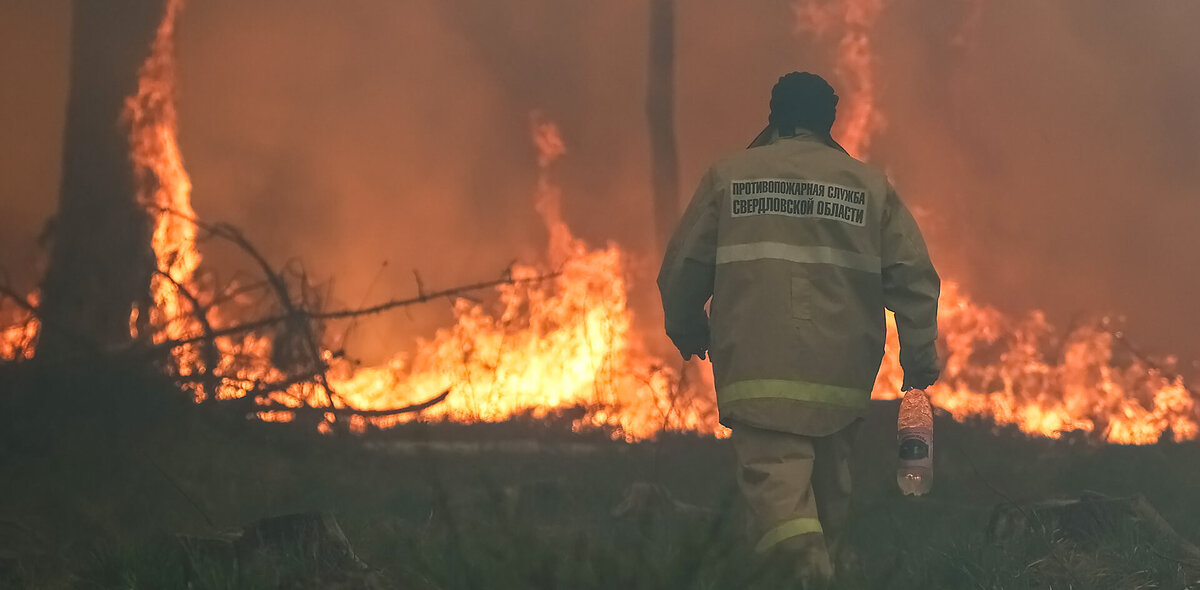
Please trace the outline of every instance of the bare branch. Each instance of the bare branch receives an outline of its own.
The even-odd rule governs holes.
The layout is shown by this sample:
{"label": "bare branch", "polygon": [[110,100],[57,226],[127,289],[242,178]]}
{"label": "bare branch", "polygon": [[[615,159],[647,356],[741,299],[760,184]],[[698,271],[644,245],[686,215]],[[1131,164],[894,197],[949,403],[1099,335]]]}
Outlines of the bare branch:
{"label": "bare branch", "polygon": [[[156,270],[156,274],[168,282],[192,305],[193,315],[203,330],[204,340],[200,342],[203,351],[202,356],[205,367],[205,380],[210,389],[209,394],[215,400],[216,392],[214,386],[221,378],[215,374],[220,362],[220,352],[217,345],[216,338],[212,336],[213,332],[213,327],[207,316],[209,311],[190,290],[170,276],[170,274],[161,270]],[[172,317],[166,321],[172,321]]]}
{"label": "bare branch", "polygon": [[1194,398],[1200,397],[1200,392],[1189,385],[1179,373],[1169,370],[1157,362],[1149,355],[1145,353],[1138,347],[1128,340],[1123,333],[1118,331],[1108,330],[1113,339],[1126,348],[1133,357],[1147,367],[1165,377],[1172,380],[1177,380],[1181,382],[1184,389],[1190,393]]}
{"label": "bare branch", "polygon": [[[278,272],[241,231],[228,223],[209,224],[167,208],[157,208],[162,212],[188,221],[204,232],[206,238],[218,238],[231,243],[252,259],[263,275],[263,281],[226,290],[217,289],[208,306],[201,303],[201,297],[162,270],[157,273],[191,304],[191,312],[202,331],[199,335],[170,339],[157,344],[131,343],[120,350],[111,352],[154,355],[188,345],[201,345],[205,370],[196,374],[174,376],[181,383],[199,383],[209,387],[214,398],[217,385],[228,383],[246,392],[240,399],[248,403],[267,403],[251,407],[256,412],[280,411],[329,413],[342,416],[384,417],[424,410],[445,400],[451,390],[420,403],[395,409],[365,410],[355,408],[335,392],[328,375],[329,367],[313,328],[317,322],[359,318],[444,298],[460,297],[470,292],[505,285],[532,284],[556,277],[559,273],[515,280],[510,269],[500,278],[428,293],[420,275],[414,271],[418,293],[416,297],[392,300],[372,306],[326,311],[311,308],[320,306],[312,302],[328,299],[328,293],[321,295],[319,287],[310,284],[302,266],[292,261]],[[312,360],[293,367],[278,367],[285,371],[285,378],[278,381],[266,381],[222,375],[218,370],[223,354],[217,343],[220,338],[250,333],[282,324],[292,329],[301,340],[303,355]],[[216,328],[208,316],[214,301],[229,299],[259,289],[272,293],[280,308],[279,312],[237,325]],[[0,284],[0,295],[10,297],[36,318],[38,309],[10,287]],[[305,399],[316,392],[309,391],[297,396],[287,391],[297,385],[319,387],[324,396],[324,405],[316,405]],[[278,359],[266,359],[250,356],[245,359],[248,368],[264,363],[277,367]],[[271,395],[287,395],[301,404],[295,407],[272,400]],[[294,276],[301,283],[296,300],[289,285]]]}
{"label": "bare branch", "polygon": [[253,407],[255,411],[262,412],[280,411],[301,412],[314,411],[324,413],[330,413],[341,416],[386,417],[422,411],[442,402],[448,397],[450,390],[446,390],[433,398],[420,403],[393,409],[371,410],[364,410],[351,407],[325,407],[308,405],[297,407],[293,407],[282,404],[270,404]]}
{"label": "bare branch", "polygon": [[[411,298],[395,300],[359,309],[348,309],[325,312],[304,312],[304,317],[315,320],[330,320],[345,319],[376,314],[399,308],[425,303],[437,299],[457,296],[474,291],[504,285],[532,284],[556,277],[561,273],[553,273],[525,279],[504,278],[447,289]],[[288,315],[275,315],[237,325],[214,330],[210,337],[220,337],[250,332],[289,320]],[[168,349],[189,344],[193,344],[203,340],[204,336],[163,341],[150,350]]]}

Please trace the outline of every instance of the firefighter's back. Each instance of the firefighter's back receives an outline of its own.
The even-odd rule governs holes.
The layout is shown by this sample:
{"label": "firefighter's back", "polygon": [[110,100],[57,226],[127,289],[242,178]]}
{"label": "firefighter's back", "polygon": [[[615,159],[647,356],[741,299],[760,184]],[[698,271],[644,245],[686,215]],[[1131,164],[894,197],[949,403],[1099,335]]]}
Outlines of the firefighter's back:
{"label": "firefighter's back", "polygon": [[[723,418],[784,430],[802,430],[815,435],[840,428],[863,412],[882,356],[885,330],[881,272],[881,224],[890,190],[885,176],[811,134],[805,132],[733,155],[713,167],[714,185],[719,188],[716,266],[711,312],[712,326],[711,350]],[[806,409],[797,413],[796,401]]]}
{"label": "firefighter's back", "polygon": [[666,332],[684,359],[711,352],[721,421],[733,430],[732,443],[737,459],[737,480],[758,534],[755,550],[794,565],[797,581],[827,581],[835,569],[853,585],[854,563],[841,540],[850,504],[850,456],[859,419],[865,412],[883,353],[885,307],[895,313],[905,387],[925,388],[937,380],[937,301],[941,285],[915,221],[881,173],[848,156],[830,137],[839,98],[828,83],[812,73],[793,72],[782,77],[772,90],[768,125],[752,148],[718,162],[706,172],[666,250],[658,278]]}

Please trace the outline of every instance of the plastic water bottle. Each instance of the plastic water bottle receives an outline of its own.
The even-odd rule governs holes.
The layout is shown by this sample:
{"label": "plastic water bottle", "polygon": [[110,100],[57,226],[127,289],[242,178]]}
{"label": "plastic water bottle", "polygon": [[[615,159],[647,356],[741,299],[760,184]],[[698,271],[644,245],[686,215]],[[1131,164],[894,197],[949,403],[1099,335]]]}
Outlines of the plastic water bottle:
{"label": "plastic water bottle", "polygon": [[933,466],[932,462],[933,450],[933,437],[932,410],[927,394],[921,389],[913,389],[906,392],[900,406],[897,428],[899,448],[899,463],[897,473],[897,482],[903,494],[920,496],[929,492],[932,488]]}

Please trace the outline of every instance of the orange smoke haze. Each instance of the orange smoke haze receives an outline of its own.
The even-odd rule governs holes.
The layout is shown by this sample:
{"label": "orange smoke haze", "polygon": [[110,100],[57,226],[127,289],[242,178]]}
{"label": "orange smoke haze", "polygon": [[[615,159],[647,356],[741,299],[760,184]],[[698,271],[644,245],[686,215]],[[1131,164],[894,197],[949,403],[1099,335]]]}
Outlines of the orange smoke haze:
{"label": "orange smoke haze", "polygon": [[875,81],[877,60],[872,42],[877,22],[884,7],[884,0],[798,0],[793,6],[796,15],[797,29],[800,34],[814,36],[818,41],[836,36],[833,67],[840,98],[835,135],[840,143],[851,155],[862,158],[869,147],[873,134],[884,125],[885,118],[878,108]]}

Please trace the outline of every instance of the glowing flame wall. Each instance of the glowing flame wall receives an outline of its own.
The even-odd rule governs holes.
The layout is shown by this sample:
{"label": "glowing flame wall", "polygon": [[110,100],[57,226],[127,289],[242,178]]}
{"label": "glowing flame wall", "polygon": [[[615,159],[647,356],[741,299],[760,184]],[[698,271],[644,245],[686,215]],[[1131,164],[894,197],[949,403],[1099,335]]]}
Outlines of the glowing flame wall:
{"label": "glowing flame wall", "polygon": [[644,343],[632,327],[632,315],[627,306],[625,255],[614,243],[595,251],[573,236],[560,217],[561,193],[551,180],[552,164],[567,151],[556,125],[535,115],[532,124],[532,139],[538,151],[537,209],[544,219],[549,236],[550,268],[515,267],[514,279],[533,278],[546,271],[560,273],[549,283],[500,286],[500,302],[495,312],[461,299],[455,306],[456,324],[438,332],[432,341],[422,342],[410,362],[398,357],[389,367],[356,371],[334,384],[337,390],[359,408],[386,408],[429,398],[446,389],[452,390],[446,401],[425,412],[423,418],[469,421],[495,421],[526,413],[538,418],[575,406],[587,409],[578,426],[604,426],[627,440],[646,438],[664,430],[713,432],[717,428],[711,393],[679,391],[676,373],[646,351]]}

